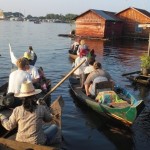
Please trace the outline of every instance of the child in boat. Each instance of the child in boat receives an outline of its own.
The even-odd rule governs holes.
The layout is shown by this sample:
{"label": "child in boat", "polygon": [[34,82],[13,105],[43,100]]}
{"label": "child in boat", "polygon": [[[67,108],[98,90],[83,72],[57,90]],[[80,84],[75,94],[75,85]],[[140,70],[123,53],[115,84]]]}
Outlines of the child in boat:
{"label": "child in boat", "polygon": [[44,122],[49,122],[53,120],[57,116],[52,116],[50,113],[49,108],[45,105],[37,105],[35,98],[37,97],[35,96],[41,92],[41,90],[39,89],[34,89],[32,82],[25,82],[21,85],[21,89],[19,94],[15,94],[15,98],[16,97],[22,98],[22,105],[15,108],[12,113],[8,120],[7,117],[2,114],[0,114],[0,117],[1,123],[7,130],[11,130],[18,126],[18,129],[16,137],[16,141],[23,142],[31,143],[32,144],[49,145],[53,141],[58,129],[57,125],[53,124],[45,126],[42,125],[44,120]]}

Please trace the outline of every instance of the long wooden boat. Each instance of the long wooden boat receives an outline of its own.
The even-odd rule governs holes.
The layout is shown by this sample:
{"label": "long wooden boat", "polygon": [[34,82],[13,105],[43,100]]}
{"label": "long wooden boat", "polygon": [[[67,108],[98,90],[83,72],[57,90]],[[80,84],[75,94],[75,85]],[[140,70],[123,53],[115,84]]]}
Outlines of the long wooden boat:
{"label": "long wooden boat", "polygon": [[[15,141],[16,129],[15,129],[11,131],[7,131],[0,123],[0,150],[2,146],[2,150],[3,149],[7,147],[7,148],[11,148],[17,150],[35,149],[38,150],[53,150],[60,149],[62,137],[61,134],[61,122],[62,108],[64,104],[64,102],[61,96],[59,96],[52,104],[50,107],[51,111],[51,113],[54,115],[58,115],[59,113],[59,116],[57,117],[49,123],[45,123],[48,124],[54,123],[59,126],[59,131],[56,138],[56,144],[54,144],[50,146],[44,146],[33,144],[26,143],[20,142]],[[12,109],[4,109],[0,111],[0,113],[4,114],[5,116],[9,117],[12,112]]]}
{"label": "long wooden boat", "polygon": [[138,83],[142,85],[149,86],[150,86],[150,74],[149,76],[139,75],[130,75],[125,77],[128,77],[126,78],[135,83]]}
{"label": "long wooden boat", "polygon": [[126,90],[118,86],[116,86],[114,87],[114,91],[123,99],[122,102],[114,102],[111,106],[98,102],[94,101],[96,100],[87,96],[86,95],[83,89],[80,88],[79,80],[72,77],[68,79],[70,80],[69,81],[70,87],[72,91],[80,102],[82,102],[87,106],[98,113],[102,115],[112,119],[123,123],[128,126],[132,125],[135,120],[144,107],[144,103],[143,100],[138,100]]}
{"label": "long wooden boat", "polygon": [[142,72],[140,71],[135,71],[133,72],[122,74],[122,76],[126,76],[127,80],[128,79],[134,83],[138,83],[142,85],[149,86],[150,86],[150,74],[146,75],[148,76],[142,74]]}

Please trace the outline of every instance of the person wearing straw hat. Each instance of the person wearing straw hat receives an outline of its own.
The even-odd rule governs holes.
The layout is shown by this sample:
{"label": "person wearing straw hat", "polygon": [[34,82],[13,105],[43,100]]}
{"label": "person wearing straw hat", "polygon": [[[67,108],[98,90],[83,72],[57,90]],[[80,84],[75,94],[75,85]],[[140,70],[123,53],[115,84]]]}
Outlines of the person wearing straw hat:
{"label": "person wearing straw hat", "polygon": [[11,130],[16,127],[18,126],[18,129],[16,137],[16,141],[23,142],[28,142],[26,143],[45,145],[45,144],[49,145],[54,140],[55,136],[57,133],[58,129],[57,125],[53,124],[52,124],[49,126],[43,127],[43,121],[45,122],[49,122],[54,119],[54,116],[51,115],[49,109],[45,108],[48,106],[44,105],[37,105],[36,100],[36,95],[40,93],[41,93],[41,89],[35,89],[32,83],[33,82],[29,82],[25,81],[27,82],[22,83],[20,91],[20,93],[13,95],[16,97],[21,98],[22,102],[22,105],[15,108],[12,113],[10,117],[8,118],[2,114],[0,114],[0,117],[1,123],[7,130]]}

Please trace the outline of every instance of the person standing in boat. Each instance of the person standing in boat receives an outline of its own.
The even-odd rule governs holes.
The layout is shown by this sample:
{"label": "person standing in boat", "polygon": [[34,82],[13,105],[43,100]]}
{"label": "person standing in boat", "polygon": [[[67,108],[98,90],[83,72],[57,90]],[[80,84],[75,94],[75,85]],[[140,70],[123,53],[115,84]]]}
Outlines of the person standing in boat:
{"label": "person standing in boat", "polygon": [[39,89],[34,89],[32,82],[27,82],[27,81],[23,83],[22,83],[20,91],[20,92],[21,93],[13,95],[16,97],[21,98],[22,104],[22,105],[15,108],[12,113],[8,120],[8,118],[1,113],[0,116],[1,123],[7,130],[11,130],[18,126],[18,129],[16,137],[16,141],[23,142],[25,142],[33,144],[47,145],[52,144],[52,141],[54,141],[56,135],[58,130],[58,126],[54,124],[48,125],[43,126],[43,121],[45,122],[49,122],[56,119],[54,118],[57,117],[50,114],[50,109],[45,105],[37,105],[36,100],[36,95],[40,93],[42,91]]}
{"label": "person standing in boat", "polygon": [[34,66],[37,60],[37,56],[35,52],[33,50],[32,46],[29,46],[29,50],[27,51],[31,56],[31,60],[30,65],[33,65]]}
{"label": "person standing in boat", "polygon": [[84,84],[85,86],[86,95],[89,96],[95,96],[95,83],[101,82],[104,81],[108,81],[112,80],[112,79],[109,73],[102,69],[102,67],[101,63],[97,62],[95,62],[93,66],[94,66],[94,71],[92,72],[88,75],[86,80]]}
{"label": "person standing in boat", "polygon": [[77,55],[79,55],[81,50],[85,50],[87,56],[89,52],[88,46],[85,44],[85,40],[81,40],[80,43],[80,44],[77,51]]}
{"label": "person standing in boat", "polygon": [[78,66],[79,64],[85,60],[86,60],[79,68],[74,71],[74,75],[78,76],[79,78],[80,76],[80,82],[82,87],[83,80],[82,82],[83,78],[82,80],[82,75],[84,71],[85,68],[88,64],[87,60],[88,60],[86,56],[86,51],[85,50],[81,50],[80,53],[80,54],[75,60],[74,67]]}

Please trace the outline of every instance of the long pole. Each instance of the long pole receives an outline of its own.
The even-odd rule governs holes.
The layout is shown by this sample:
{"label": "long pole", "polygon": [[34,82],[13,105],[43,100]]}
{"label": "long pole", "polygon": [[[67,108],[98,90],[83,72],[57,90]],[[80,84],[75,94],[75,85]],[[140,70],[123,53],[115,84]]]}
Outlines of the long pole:
{"label": "long pole", "polygon": [[47,96],[51,94],[54,90],[62,84],[69,76],[83,64],[86,60],[86,59],[83,61],[77,66],[68,73],[63,79],[50,90],[43,98],[43,99],[47,98]]}

